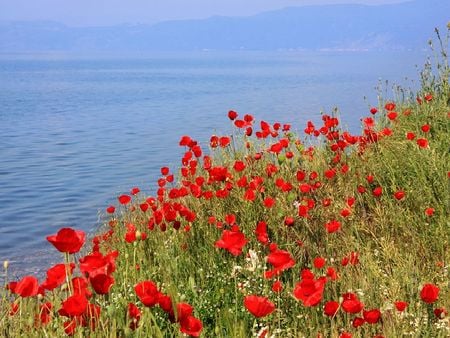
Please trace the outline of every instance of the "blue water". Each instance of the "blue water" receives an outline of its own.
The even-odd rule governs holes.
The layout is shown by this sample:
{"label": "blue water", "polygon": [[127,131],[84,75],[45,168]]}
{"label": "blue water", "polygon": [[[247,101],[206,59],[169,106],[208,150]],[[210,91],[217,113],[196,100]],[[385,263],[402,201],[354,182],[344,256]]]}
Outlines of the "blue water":
{"label": "blue water", "polygon": [[93,58],[44,55],[36,56],[0,56],[0,261],[9,260],[11,271],[19,276],[28,273],[41,274],[51,262],[60,262],[61,256],[44,238],[66,225],[93,233],[104,209],[109,203],[115,203],[117,195],[137,185],[144,191],[152,192],[161,166],[169,164],[173,167],[178,163],[181,151],[177,144],[181,135],[188,134],[205,145],[212,133],[224,133],[231,130],[225,113],[231,109],[271,121],[292,123],[295,129],[302,130],[308,119],[319,120],[321,110],[328,112],[335,106],[340,107],[342,119],[354,131],[358,131],[359,119],[367,113],[369,105],[377,105],[377,94],[374,89],[380,79],[409,86],[416,85],[410,81],[418,78],[415,65],[423,65],[426,55],[421,53],[280,52],[276,53],[237,52],[228,54],[206,52],[117,58],[97,57]]}

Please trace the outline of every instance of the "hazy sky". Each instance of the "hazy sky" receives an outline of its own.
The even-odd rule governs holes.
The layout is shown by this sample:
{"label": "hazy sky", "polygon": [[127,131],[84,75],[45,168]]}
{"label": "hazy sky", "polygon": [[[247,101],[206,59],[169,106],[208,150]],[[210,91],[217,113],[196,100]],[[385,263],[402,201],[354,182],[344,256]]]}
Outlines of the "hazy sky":
{"label": "hazy sky", "polygon": [[263,11],[283,8],[289,6],[296,6],[318,4],[357,3],[374,5],[381,4],[404,2],[406,0],[0,0],[0,21],[8,21],[49,20],[61,22],[73,26],[81,26],[90,25],[94,26],[127,23],[152,23],[172,19],[205,18],[213,15],[242,16],[255,14]]}

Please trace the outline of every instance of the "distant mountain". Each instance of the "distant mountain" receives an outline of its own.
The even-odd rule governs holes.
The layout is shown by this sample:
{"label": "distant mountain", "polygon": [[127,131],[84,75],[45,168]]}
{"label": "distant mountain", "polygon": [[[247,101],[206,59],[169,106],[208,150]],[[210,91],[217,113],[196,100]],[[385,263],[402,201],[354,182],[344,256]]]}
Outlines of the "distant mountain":
{"label": "distant mountain", "polygon": [[21,52],[46,52],[50,51],[73,52],[131,52],[191,50],[228,50],[331,49],[364,50],[424,49],[436,26],[444,28],[450,20],[450,0],[415,0],[405,3],[375,6],[359,5],[331,5],[292,7],[245,17],[215,17],[199,20],[166,21],[152,25],[120,25],[105,27],[69,27],[55,22],[18,22],[0,23],[0,53]]}

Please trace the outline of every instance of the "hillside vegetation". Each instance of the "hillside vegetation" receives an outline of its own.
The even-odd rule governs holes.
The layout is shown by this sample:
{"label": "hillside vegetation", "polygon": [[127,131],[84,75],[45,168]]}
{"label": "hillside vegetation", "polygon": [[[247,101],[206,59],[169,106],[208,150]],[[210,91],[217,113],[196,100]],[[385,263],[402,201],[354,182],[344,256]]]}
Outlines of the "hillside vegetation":
{"label": "hillside vegetation", "polygon": [[422,87],[416,94],[395,100],[383,99],[362,118],[362,132],[358,136],[342,130],[337,117],[323,114],[322,125],[307,124],[303,136],[292,133],[290,125],[277,122],[256,121],[253,116],[231,111],[227,117],[235,127],[233,135],[213,135],[207,148],[185,134],[179,142],[185,150],[180,167],[174,170],[162,165],[156,196],[144,196],[137,187],[118,197],[117,205],[106,208],[105,223],[85,250],[86,235],[81,231],[65,228],[46,239],[62,254],[63,262],[48,269],[46,280],[39,281],[31,275],[8,283],[1,299],[0,335],[7,337],[51,337],[69,335],[80,337],[175,337],[184,335],[210,337],[449,337],[450,281],[449,163],[450,101],[449,72],[445,42],[439,39],[442,46],[436,53],[437,67],[426,66],[422,74]]}

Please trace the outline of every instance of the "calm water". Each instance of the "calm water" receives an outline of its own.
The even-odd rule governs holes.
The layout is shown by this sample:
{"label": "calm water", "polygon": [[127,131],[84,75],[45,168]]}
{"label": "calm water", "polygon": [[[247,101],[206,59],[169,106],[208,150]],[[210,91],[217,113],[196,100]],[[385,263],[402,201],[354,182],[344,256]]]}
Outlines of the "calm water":
{"label": "calm water", "polygon": [[44,238],[64,225],[93,232],[98,224],[99,214],[109,203],[116,203],[115,196],[137,186],[147,192],[152,192],[161,165],[177,165],[181,150],[177,145],[180,135],[187,134],[205,144],[211,134],[230,131],[226,114],[229,108],[271,121],[288,122],[302,130],[307,119],[319,120],[321,110],[329,112],[335,105],[340,108],[342,118],[353,131],[358,130],[359,120],[368,110],[368,104],[377,104],[375,88],[379,79],[411,86],[410,79],[417,79],[415,65],[425,62],[425,53],[304,53],[296,52],[262,53],[239,52],[230,54],[204,53],[114,59],[108,58],[20,57],[0,56],[0,262],[8,258],[12,270],[19,276],[28,273],[42,274],[43,269],[62,258]]}

